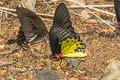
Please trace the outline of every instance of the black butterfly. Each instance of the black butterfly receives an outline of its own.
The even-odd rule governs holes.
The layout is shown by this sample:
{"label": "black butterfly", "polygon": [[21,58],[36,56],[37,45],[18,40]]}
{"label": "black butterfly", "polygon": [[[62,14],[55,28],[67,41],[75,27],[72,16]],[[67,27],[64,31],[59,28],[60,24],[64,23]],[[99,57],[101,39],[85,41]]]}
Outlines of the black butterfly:
{"label": "black butterfly", "polygon": [[[74,32],[74,28],[72,26],[72,22],[70,21],[70,17],[69,12],[67,8],[64,3],[60,3],[57,8],[54,16],[54,19],[52,28],[51,28],[49,33],[50,45],[52,51],[52,55],[51,58],[57,58],[55,59],[60,58],[64,57],[62,56],[66,54],[72,53],[77,51],[75,50],[78,49],[83,49],[85,48],[84,44],[79,44],[82,43],[81,39],[80,41],[80,36],[78,35]],[[77,50],[78,51],[85,51],[83,50]],[[67,55],[67,56],[71,57],[68,55]],[[73,56],[72,54],[71,58]],[[76,44],[77,42],[78,44]],[[62,55],[60,54],[64,54]]]}
{"label": "black butterfly", "polygon": [[34,12],[26,8],[21,7],[17,7],[16,9],[16,13],[18,16],[19,22],[20,20],[21,25],[19,29],[18,35],[16,40],[17,44],[21,46],[22,45],[27,43],[28,42],[31,44],[39,43],[40,42],[47,39],[48,37],[48,32],[46,27],[44,23],[40,17]]}
{"label": "black butterfly", "polygon": [[115,32],[116,32],[116,35],[120,35],[120,0],[114,0],[115,11],[118,24],[118,25]]}

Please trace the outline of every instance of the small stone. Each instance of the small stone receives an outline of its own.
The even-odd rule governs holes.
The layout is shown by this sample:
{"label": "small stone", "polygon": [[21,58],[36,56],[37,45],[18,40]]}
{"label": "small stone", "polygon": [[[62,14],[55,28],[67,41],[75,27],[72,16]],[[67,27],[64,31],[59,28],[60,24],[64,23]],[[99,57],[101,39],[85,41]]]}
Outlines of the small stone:
{"label": "small stone", "polygon": [[45,71],[41,71],[37,74],[35,75],[37,76],[33,77],[33,80],[59,80],[58,74],[54,71],[52,70],[47,70]]}
{"label": "small stone", "polygon": [[0,49],[4,49],[5,45],[4,44],[0,44]]}
{"label": "small stone", "polygon": [[73,67],[77,68],[77,67],[80,63],[80,59],[76,58],[70,60],[70,63]]}
{"label": "small stone", "polygon": [[78,79],[73,77],[68,80],[80,80]]}
{"label": "small stone", "polygon": [[117,61],[114,61],[108,65],[106,70],[104,74],[100,77],[100,80],[120,80],[120,60],[115,60]]}

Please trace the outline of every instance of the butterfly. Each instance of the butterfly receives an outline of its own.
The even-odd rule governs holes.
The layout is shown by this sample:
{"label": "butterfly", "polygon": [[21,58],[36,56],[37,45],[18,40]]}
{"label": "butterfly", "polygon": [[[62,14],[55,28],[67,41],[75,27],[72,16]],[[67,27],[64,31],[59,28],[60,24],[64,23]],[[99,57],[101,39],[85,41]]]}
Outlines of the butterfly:
{"label": "butterfly", "polygon": [[71,23],[69,12],[67,8],[64,3],[60,3],[56,9],[54,16],[53,25],[50,30],[49,35],[50,45],[52,53],[52,56],[51,54],[50,58],[55,59],[61,59],[63,57],[84,57],[88,55],[85,52],[86,45],[83,43],[84,42],[80,40],[80,36],[76,33],[74,32],[74,28],[72,26],[72,21]]}
{"label": "butterfly", "polygon": [[115,11],[118,24],[117,28],[116,26],[115,35],[117,35],[115,36],[120,35],[120,1],[118,0],[114,0]]}
{"label": "butterfly", "polygon": [[17,39],[16,41],[18,45],[22,45],[28,43],[33,44],[38,43],[42,41],[47,39],[49,34],[48,33],[47,29],[43,21],[42,20],[36,13],[29,9],[21,7],[17,7],[16,9],[16,13],[18,16],[19,22],[20,20],[21,25],[18,32]]}

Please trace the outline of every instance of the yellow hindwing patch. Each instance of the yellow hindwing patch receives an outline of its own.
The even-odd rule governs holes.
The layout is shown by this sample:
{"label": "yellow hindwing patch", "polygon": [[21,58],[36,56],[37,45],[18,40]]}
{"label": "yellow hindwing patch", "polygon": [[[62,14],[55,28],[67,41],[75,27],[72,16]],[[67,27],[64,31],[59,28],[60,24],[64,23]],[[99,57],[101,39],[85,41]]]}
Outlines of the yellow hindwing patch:
{"label": "yellow hindwing patch", "polygon": [[66,57],[83,57],[87,54],[84,54],[85,50],[85,46],[83,42],[79,40],[74,38],[74,37],[70,38],[65,39],[67,40],[62,41],[61,46],[61,53]]}

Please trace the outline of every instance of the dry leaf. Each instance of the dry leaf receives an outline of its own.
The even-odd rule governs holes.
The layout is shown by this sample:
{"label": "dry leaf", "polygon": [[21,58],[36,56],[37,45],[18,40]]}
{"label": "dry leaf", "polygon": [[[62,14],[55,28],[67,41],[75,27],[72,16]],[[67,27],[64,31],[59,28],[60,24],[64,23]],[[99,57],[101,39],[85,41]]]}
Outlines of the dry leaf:
{"label": "dry leaf", "polygon": [[20,52],[18,52],[14,54],[15,57],[19,57],[19,58],[24,56],[24,53]]}
{"label": "dry leaf", "polygon": [[0,0],[0,5],[3,5],[5,3],[1,1]]}
{"label": "dry leaf", "polygon": [[0,79],[2,80],[6,80],[6,78],[2,77]]}
{"label": "dry leaf", "polygon": [[102,32],[114,32],[114,29],[110,27],[107,29],[103,29]]}
{"label": "dry leaf", "polygon": [[35,8],[36,0],[22,0],[22,3],[24,7],[29,9],[35,12],[36,12]]}
{"label": "dry leaf", "polygon": [[82,20],[86,20],[90,18],[90,14],[89,16],[88,11],[84,10],[81,12],[81,16]]}
{"label": "dry leaf", "polygon": [[101,76],[100,80],[119,80],[120,78],[120,60],[117,60],[113,62],[108,65],[106,70],[104,74]]}
{"label": "dry leaf", "polygon": [[97,23],[96,19],[89,19],[84,22],[88,23]]}
{"label": "dry leaf", "polygon": [[71,77],[73,78],[68,79],[71,80],[80,80],[77,78]]}
{"label": "dry leaf", "polygon": [[3,55],[7,54],[11,54],[13,52],[10,50],[3,50],[5,51],[1,51],[0,54]]}
{"label": "dry leaf", "polygon": [[0,44],[0,49],[4,49],[5,45],[4,44]]}
{"label": "dry leaf", "polygon": [[19,80],[23,80],[24,76],[25,75],[21,75],[16,79]]}
{"label": "dry leaf", "polygon": [[1,70],[0,75],[5,76],[7,71],[5,70]]}
{"label": "dry leaf", "polygon": [[108,64],[116,60],[117,58],[118,57],[114,57],[110,59],[109,59],[103,62],[106,64]]}
{"label": "dry leaf", "polygon": [[86,48],[85,53],[89,56],[91,56],[92,55],[90,51],[87,49]]}
{"label": "dry leaf", "polygon": [[81,5],[85,5],[86,4],[85,0],[68,0],[66,1],[70,1],[77,4]]}
{"label": "dry leaf", "polygon": [[66,71],[65,74],[67,77],[70,73],[70,71]]}
{"label": "dry leaf", "polygon": [[13,61],[11,57],[10,58],[6,58],[5,56],[5,58],[3,57],[1,58],[0,59],[0,66],[10,64],[14,63],[13,62]]}
{"label": "dry leaf", "polygon": [[51,0],[49,1],[56,2],[60,0],[58,0]]}

